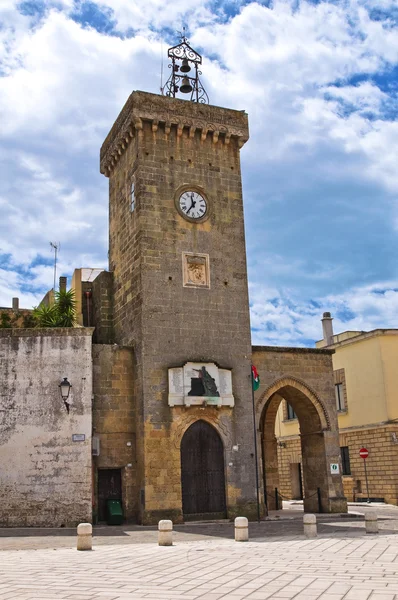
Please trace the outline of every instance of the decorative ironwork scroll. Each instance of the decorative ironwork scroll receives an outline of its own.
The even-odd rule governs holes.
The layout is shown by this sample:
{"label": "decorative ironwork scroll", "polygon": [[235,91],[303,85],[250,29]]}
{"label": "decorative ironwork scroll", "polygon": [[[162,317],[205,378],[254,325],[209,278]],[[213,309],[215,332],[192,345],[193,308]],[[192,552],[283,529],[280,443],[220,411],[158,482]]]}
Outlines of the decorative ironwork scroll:
{"label": "decorative ironwork scroll", "polygon": [[172,62],[167,66],[172,70],[170,75],[162,90],[162,94],[175,98],[177,93],[190,94],[190,101],[206,104],[209,104],[209,97],[200,79],[201,72],[199,68],[202,63],[202,56],[198,53],[190,46],[186,37],[184,28],[181,38],[181,43],[168,49],[168,57]]}

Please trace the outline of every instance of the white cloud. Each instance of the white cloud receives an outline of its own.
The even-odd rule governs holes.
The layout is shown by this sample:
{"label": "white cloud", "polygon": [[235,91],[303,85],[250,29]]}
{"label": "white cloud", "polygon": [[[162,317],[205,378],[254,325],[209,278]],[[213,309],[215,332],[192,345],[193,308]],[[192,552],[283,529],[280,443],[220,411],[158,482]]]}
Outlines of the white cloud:
{"label": "white cloud", "polygon": [[[398,278],[396,267],[385,259],[388,244],[397,251],[396,237],[398,180],[397,169],[398,127],[394,112],[395,95],[384,85],[363,78],[379,75],[398,63],[398,35],[392,20],[373,20],[368,16],[373,4],[364,0],[321,2],[274,0],[272,9],[255,2],[242,6],[239,14],[226,20],[220,8],[216,11],[204,0],[167,4],[158,0],[103,0],[97,9],[111,9],[119,30],[140,32],[123,40],[81,25],[70,18],[77,5],[70,0],[46,1],[43,19],[18,13],[16,0],[1,1],[0,59],[4,76],[0,78],[0,159],[4,176],[0,182],[0,252],[7,254],[7,273],[0,289],[0,305],[25,289],[20,273],[31,267],[30,289],[44,289],[52,285],[49,240],[61,241],[60,268],[65,274],[80,266],[105,266],[107,249],[107,182],[98,172],[99,147],[132,88],[158,92],[162,28],[178,28],[185,21],[192,30],[191,42],[204,50],[204,80],[213,104],[248,110],[252,137],[242,153],[247,222],[252,225],[248,237],[249,262],[261,271],[252,281],[256,291],[253,321],[264,332],[268,316],[285,344],[319,336],[317,318],[308,301],[308,294],[338,308],[347,301],[365,328],[377,321],[366,302],[376,305],[380,322],[393,314],[395,291],[378,296],[363,286],[382,279]],[[336,281],[348,291],[332,301],[326,290],[333,289]],[[392,11],[397,2],[381,0],[378,6]],[[350,79],[360,73],[362,81],[354,85]],[[273,294],[280,299],[277,306],[268,301]],[[276,291],[262,290],[264,280]],[[364,238],[359,246],[355,236]],[[367,256],[373,267],[367,269]],[[268,333],[256,333],[262,339]]]}
{"label": "white cloud", "polygon": [[321,320],[323,312],[327,311],[332,312],[334,332],[338,333],[349,330],[360,331],[381,328],[398,328],[398,293],[397,282],[379,282],[369,286],[355,287],[340,295],[328,295],[322,298],[314,298],[310,301],[304,301],[296,296],[295,292],[291,290],[270,289],[259,285],[251,285],[251,325],[254,330],[253,335],[253,343],[261,345],[302,345],[310,340],[317,340],[322,339],[322,331]]}

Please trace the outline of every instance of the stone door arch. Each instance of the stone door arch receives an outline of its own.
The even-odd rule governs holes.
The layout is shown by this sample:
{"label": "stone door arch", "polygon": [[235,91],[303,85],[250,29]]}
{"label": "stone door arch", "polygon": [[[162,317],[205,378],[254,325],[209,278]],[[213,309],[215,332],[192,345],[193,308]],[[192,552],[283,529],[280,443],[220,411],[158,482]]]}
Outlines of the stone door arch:
{"label": "stone door arch", "polygon": [[304,512],[319,512],[318,488],[320,492],[321,512],[346,512],[346,502],[343,496],[341,477],[332,476],[330,470],[330,463],[340,463],[340,453],[337,427],[332,427],[328,411],[321,399],[303,382],[291,377],[285,377],[273,383],[262,395],[257,403],[257,410],[260,426],[264,491],[268,508],[272,510],[277,508],[275,489],[279,487],[279,477],[277,447],[277,441],[275,433],[275,426],[276,416],[281,403],[284,399],[290,404],[297,416],[299,424],[302,458],[304,493]]}

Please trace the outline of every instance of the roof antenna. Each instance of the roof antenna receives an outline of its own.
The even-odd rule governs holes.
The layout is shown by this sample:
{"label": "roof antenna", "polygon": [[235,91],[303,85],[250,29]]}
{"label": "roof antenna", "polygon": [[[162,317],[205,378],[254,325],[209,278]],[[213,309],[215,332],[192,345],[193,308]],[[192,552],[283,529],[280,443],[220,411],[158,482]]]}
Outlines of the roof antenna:
{"label": "roof antenna", "polygon": [[57,253],[60,249],[60,242],[56,243],[52,242],[50,242],[50,245],[53,250],[54,248],[55,253],[54,266],[54,284],[53,289],[55,293],[56,278],[57,258]]}
{"label": "roof antenna", "polygon": [[160,91],[162,95],[164,95],[163,80],[163,39],[161,39],[161,64],[160,83]]}

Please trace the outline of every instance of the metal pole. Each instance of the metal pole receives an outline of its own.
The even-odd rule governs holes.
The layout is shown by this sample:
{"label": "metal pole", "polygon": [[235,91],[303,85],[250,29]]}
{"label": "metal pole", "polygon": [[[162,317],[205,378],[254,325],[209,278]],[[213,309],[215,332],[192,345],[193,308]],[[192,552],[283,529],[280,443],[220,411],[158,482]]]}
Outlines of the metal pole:
{"label": "metal pole", "polygon": [[366,460],[364,457],[364,466],[365,476],[367,492],[367,498],[368,496],[367,502],[370,503],[370,499],[369,490],[368,481],[366,465]]}
{"label": "metal pole", "polygon": [[54,246],[55,250],[55,254],[54,269],[54,291],[55,293],[56,279],[56,274],[57,256],[57,249],[58,249],[57,245]]}
{"label": "metal pole", "polygon": [[279,510],[279,503],[278,494],[278,490],[279,489],[275,488],[275,509],[278,510]]}
{"label": "metal pole", "polygon": [[255,402],[254,395],[253,382],[252,367],[250,370],[250,380],[252,392],[252,399],[253,421],[254,448],[255,463],[256,481],[257,508],[257,517],[259,523],[260,521],[260,498],[259,496],[260,492],[259,488],[258,465],[257,438],[256,424],[255,413]]}

